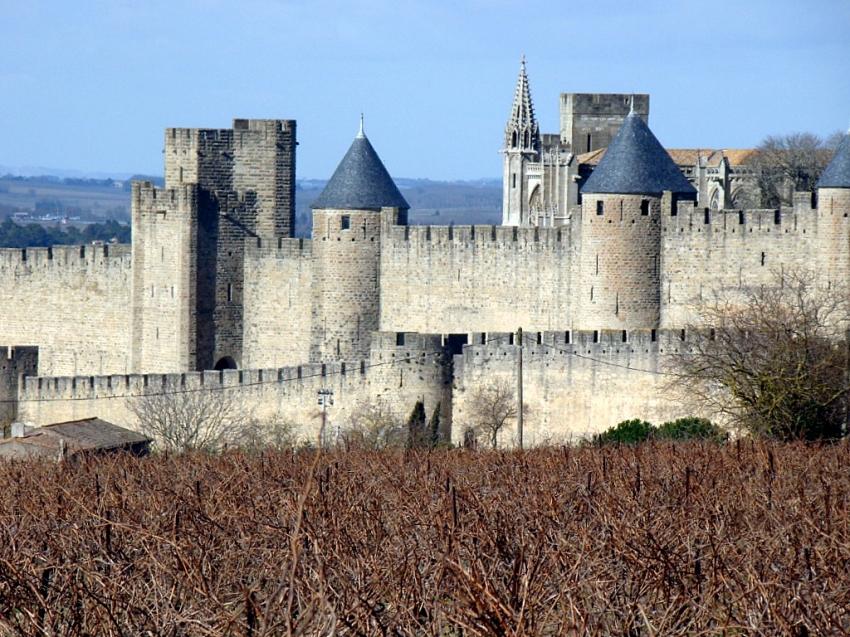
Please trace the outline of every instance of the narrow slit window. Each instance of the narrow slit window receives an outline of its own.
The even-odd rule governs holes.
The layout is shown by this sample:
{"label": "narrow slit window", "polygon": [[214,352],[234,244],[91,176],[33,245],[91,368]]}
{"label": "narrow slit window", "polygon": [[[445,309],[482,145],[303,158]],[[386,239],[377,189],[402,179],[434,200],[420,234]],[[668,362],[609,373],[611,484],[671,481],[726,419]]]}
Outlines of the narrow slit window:
{"label": "narrow slit window", "polygon": [[597,200],[596,205],[596,214],[599,215],[603,215],[604,213],[604,202],[601,200]]}
{"label": "narrow slit window", "polygon": [[227,287],[227,301],[232,303],[233,299],[233,288],[232,284],[228,284]]}
{"label": "narrow slit window", "polygon": [[516,173],[512,173],[512,188],[516,188]]}
{"label": "narrow slit window", "polygon": [[766,258],[766,254],[765,252],[761,252],[761,258],[760,256],[761,266],[764,266],[765,264]]}

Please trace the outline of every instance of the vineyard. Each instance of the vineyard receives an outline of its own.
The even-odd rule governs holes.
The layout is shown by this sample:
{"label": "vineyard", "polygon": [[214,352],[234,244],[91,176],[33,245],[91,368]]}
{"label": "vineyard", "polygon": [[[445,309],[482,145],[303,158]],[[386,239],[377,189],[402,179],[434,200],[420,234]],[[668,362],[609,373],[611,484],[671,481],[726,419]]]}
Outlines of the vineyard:
{"label": "vineyard", "polygon": [[649,443],[633,447],[557,448],[518,452],[290,452],[90,459],[73,463],[7,464],[0,475],[0,635],[507,635],[844,634],[850,631],[850,447],[846,443],[823,446],[743,442],[725,444]]}

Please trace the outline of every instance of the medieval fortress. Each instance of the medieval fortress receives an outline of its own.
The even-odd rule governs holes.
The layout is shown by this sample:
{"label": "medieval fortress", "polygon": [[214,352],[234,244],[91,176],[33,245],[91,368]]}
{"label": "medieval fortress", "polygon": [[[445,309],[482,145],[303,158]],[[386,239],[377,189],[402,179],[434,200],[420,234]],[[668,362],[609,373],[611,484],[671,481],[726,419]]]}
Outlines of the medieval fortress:
{"label": "medieval fortress", "polygon": [[[311,239],[294,238],[296,127],[295,120],[235,120],[231,129],[165,129],[165,188],[134,182],[132,193],[132,245],[95,245],[0,251],[0,425],[17,419],[40,424],[93,416],[132,426],[131,402],[148,393],[237,391],[247,410],[299,423],[303,438],[318,432],[317,391],[334,391],[327,422],[339,428],[364,404],[378,405],[403,420],[420,399],[429,414],[439,403],[444,436],[457,441],[472,421],[474,388],[500,379],[516,385],[519,348],[523,351],[527,444],[579,436],[636,416],[656,421],[691,413],[665,390],[664,355],[687,346],[694,304],[710,291],[771,284],[780,269],[798,265],[819,272],[826,284],[850,277],[850,136],[845,138],[814,193],[796,193],[792,207],[773,210],[743,209],[751,199],[753,179],[742,159],[745,150],[665,150],[648,128],[649,95],[561,94],[559,134],[540,134],[523,63],[504,137],[503,226],[409,226],[405,201],[361,128],[314,207]],[[514,334],[520,326],[525,334],[521,345]]]}

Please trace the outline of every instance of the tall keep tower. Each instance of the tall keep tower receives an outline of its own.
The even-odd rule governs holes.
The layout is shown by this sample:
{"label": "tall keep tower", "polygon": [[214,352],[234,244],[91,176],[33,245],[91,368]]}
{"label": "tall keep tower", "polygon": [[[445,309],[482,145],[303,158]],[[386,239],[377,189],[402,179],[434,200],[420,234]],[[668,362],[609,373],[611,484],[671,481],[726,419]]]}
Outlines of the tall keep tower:
{"label": "tall keep tower", "polygon": [[235,119],[232,129],[166,129],[164,143],[165,189],[157,189],[146,183],[134,186],[132,208],[134,234],[141,239],[133,242],[134,283],[133,298],[133,369],[162,372],[190,369],[234,368],[242,364],[244,247],[246,238],[271,243],[294,234],[296,121],[292,120],[261,120]]}
{"label": "tall keep tower", "polygon": [[312,238],[314,262],[313,276],[314,306],[310,354],[311,360],[368,359],[372,331],[378,331],[380,300],[379,273],[382,229],[390,225],[406,225],[409,206],[399,191],[365,134],[361,117],[360,130],[323,191],[313,204],[313,223]]}
{"label": "tall keep tower", "polygon": [[584,329],[628,329],[657,327],[660,319],[660,271],[662,198],[668,207],[675,205],[676,200],[695,200],[696,192],[639,115],[633,109],[608,147],[604,157],[582,188],[580,256],[580,282],[576,327]]}
{"label": "tall keep tower", "polygon": [[528,196],[526,185],[527,164],[539,160],[540,142],[539,128],[534,112],[526,70],[525,58],[523,55],[510,116],[506,125],[503,151],[503,188],[502,225],[520,225],[522,221],[522,212]]}

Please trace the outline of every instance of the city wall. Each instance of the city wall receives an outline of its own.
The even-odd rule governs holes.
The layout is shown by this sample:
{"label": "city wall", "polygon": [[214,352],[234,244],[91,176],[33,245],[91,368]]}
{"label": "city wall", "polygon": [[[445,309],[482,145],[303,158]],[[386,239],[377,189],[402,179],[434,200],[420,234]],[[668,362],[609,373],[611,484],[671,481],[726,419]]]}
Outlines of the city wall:
{"label": "city wall", "polygon": [[712,211],[702,208],[694,208],[690,202],[679,202],[677,215],[664,218],[662,226],[661,261],[661,328],[681,328],[696,321],[696,309],[701,302],[710,301],[714,293],[764,285],[776,285],[780,275],[792,271],[804,271],[817,276],[823,285],[846,284],[846,274],[850,269],[850,221],[842,210],[833,211],[827,206],[812,208],[810,193],[800,194],[793,208],[778,210],[734,210]]}
{"label": "city wall", "polygon": [[261,240],[246,243],[244,282],[244,322],[243,353],[244,365],[248,368],[285,367],[308,361],[310,354],[313,292],[312,241],[304,239],[280,238],[271,246]]}
{"label": "city wall", "polygon": [[[698,415],[694,407],[682,402],[665,362],[665,355],[687,346],[681,331],[629,330],[525,333],[523,347],[524,444],[530,446],[575,441],[613,426],[626,419],[641,418],[657,424],[683,416]],[[473,340],[454,361],[453,423],[452,438],[457,445],[462,443],[465,430],[475,425],[475,416],[482,402],[476,395],[478,388],[503,383],[515,393],[518,382],[518,349],[509,334],[473,334]],[[517,436],[513,419],[499,436],[499,446],[513,445]],[[487,445],[486,435],[478,434],[479,443]]]}
{"label": "city wall", "polygon": [[294,423],[300,440],[316,440],[321,420],[321,409],[317,403],[317,392],[321,389],[333,390],[334,404],[327,408],[328,435],[332,437],[368,406],[379,405],[384,412],[399,422],[405,422],[417,400],[423,400],[429,415],[438,403],[442,406],[443,420],[447,432],[451,416],[451,386],[446,374],[440,337],[411,334],[399,336],[394,334],[375,334],[371,359],[364,361],[312,364],[272,369],[208,371],[174,374],[127,374],[102,376],[50,377],[27,377],[19,391],[18,420],[39,425],[95,416],[123,426],[136,427],[137,421],[132,408],[146,395],[161,393],[179,395],[186,392],[231,392],[240,407],[262,421],[276,419]]}
{"label": "city wall", "polygon": [[56,246],[49,248],[0,249],[0,341],[16,345],[33,345],[39,347],[39,373],[43,375],[58,375],[124,373],[130,369],[130,299],[132,283],[130,245]]}
{"label": "city wall", "polygon": [[393,226],[382,243],[380,279],[381,292],[380,329],[384,331],[413,331],[425,333],[466,333],[474,331],[513,331],[520,325],[527,329],[548,330],[560,329],[570,325],[575,272],[577,240],[570,235],[576,231],[573,226],[554,228],[524,228],[500,226]]}

